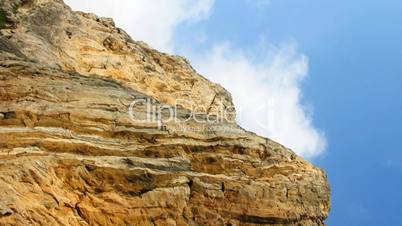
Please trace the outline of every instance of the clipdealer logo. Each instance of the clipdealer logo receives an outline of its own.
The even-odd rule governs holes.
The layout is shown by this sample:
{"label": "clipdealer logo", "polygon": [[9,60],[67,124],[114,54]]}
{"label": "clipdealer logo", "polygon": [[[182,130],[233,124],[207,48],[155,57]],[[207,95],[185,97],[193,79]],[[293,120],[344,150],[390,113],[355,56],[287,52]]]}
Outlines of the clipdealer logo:
{"label": "clipdealer logo", "polygon": [[216,101],[214,106],[203,106],[184,99],[177,99],[173,105],[162,104],[151,98],[139,98],[131,102],[129,106],[128,112],[130,120],[135,124],[156,124],[159,129],[164,130],[165,128],[164,124],[171,123],[183,125],[187,122],[195,122],[201,124],[205,124],[209,126],[223,123],[236,124],[236,118],[241,120],[245,118],[252,121],[253,124],[257,125],[262,129],[268,131],[273,131],[275,128],[275,101],[270,99],[263,103],[256,104],[252,109],[247,109],[237,108],[237,118],[234,106],[225,106],[223,100]]}

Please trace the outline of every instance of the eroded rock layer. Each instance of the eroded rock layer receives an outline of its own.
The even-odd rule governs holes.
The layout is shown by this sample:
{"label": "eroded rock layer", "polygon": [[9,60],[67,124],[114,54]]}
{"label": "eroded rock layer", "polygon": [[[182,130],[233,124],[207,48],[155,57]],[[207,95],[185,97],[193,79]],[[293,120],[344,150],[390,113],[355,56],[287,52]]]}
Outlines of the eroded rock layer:
{"label": "eroded rock layer", "polygon": [[116,28],[111,20],[73,11],[60,0],[5,0],[0,3],[7,20],[1,29],[0,44],[0,194],[0,225],[303,225],[307,226],[322,225],[329,212],[329,189],[325,173],[299,157],[290,150],[270,140],[245,131],[233,123],[222,120],[186,120],[192,113],[190,104],[177,105],[176,121],[169,120],[170,112],[161,112],[154,121],[134,120],[129,113],[130,109],[135,112],[135,117],[145,119],[150,113],[147,104],[130,105],[133,100],[145,99],[157,104],[175,105],[175,99],[187,99],[207,110],[198,113],[197,119],[219,118],[223,110],[233,108],[230,96],[223,88],[206,80],[195,72],[185,59],[161,53],[133,40],[120,29]]}

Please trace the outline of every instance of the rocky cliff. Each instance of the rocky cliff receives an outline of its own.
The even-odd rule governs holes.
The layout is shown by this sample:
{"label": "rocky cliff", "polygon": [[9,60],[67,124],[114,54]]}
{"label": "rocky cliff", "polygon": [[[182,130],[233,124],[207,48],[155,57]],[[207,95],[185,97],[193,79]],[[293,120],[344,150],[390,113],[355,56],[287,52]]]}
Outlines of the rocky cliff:
{"label": "rocky cliff", "polygon": [[308,226],[323,225],[329,211],[329,188],[325,173],[296,155],[290,150],[270,140],[245,131],[233,122],[235,113],[230,94],[222,87],[209,81],[198,74],[184,58],[161,53],[140,42],[133,41],[123,30],[116,28],[112,20],[81,12],[74,12],[60,0],[1,0],[0,5],[0,190],[0,225],[303,225]]}

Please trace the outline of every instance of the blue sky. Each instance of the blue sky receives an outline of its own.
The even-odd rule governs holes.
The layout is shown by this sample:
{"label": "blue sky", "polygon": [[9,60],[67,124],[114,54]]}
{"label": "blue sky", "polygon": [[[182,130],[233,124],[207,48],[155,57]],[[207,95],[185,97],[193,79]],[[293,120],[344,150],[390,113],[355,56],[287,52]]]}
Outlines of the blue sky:
{"label": "blue sky", "polygon": [[[88,1],[67,0],[74,8],[114,17],[118,25],[128,30],[135,40],[142,39],[161,50],[187,56],[199,71],[213,81],[220,82],[234,93],[235,101],[241,107],[253,102],[254,96],[259,101],[272,95],[277,99],[275,106],[279,105],[275,129],[267,129],[266,133],[254,122],[246,118],[241,120],[245,127],[266,136],[282,138],[286,145],[300,148],[296,151],[327,171],[332,189],[332,211],[326,223],[330,226],[388,226],[400,224],[402,191],[402,2],[395,0],[339,0],[335,1],[309,0],[300,1],[290,0],[221,0],[169,1],[164,8],[162,0],[155,4],[140,0],[126,2],[142,12],[151,12],[133,19],[128,12],[123,18],[118,7],[111,11],[112,6],[106,1],[100,1],[96,6]],[[139,22],[138,18],[148,18],[147,28]],[[250,89],[243,91],[242,82]]]}

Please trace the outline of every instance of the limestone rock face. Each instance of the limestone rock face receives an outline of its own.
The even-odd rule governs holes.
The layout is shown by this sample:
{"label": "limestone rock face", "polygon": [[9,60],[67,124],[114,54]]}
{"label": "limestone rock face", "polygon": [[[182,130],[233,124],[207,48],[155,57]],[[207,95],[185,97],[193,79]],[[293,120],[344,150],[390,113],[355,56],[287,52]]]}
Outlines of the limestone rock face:
{"label": "limestone rock face", "polygon": [[97,17],[93,14],[74,12],[60,0],[32,0],[26,1],[4,0],[3,5],[10,7],[9,12],[10,29],[4,29],[2,33],[17,46],[23,54],[43,65],[47,65],[65,71],[71,71],[86,75],[95,74],[120,81],[131,88],[144,93],[165,103],[181,105],[190,108],[197,105],[197,111],[202,111],[212,114],[221,115],[221,109],[227,109],[232,111],[232,120],[235,116],[234,109],[230,95],[221,86],[212,83],[196,73],[187,60],[181,57],[173,56],[155,51],[142,42],[135,42],[122,30],[114,26],[114,22],[110,19]]}
{"label": "limestone rock face", "polygon": [[[74,12],[60,0],[3,0],[0,5],[6,16],[6,23],[2,26],[0,40],[0,172],[0,225],[303,225],[308,226],[323,225],[329,211],[329,188],[325,173],[281,145],[246,131],[231,121],[235,116],[230,94],[220,86],[212,83],[195,72],[185,58],[161,53],[140,42],[133,41],[124,31],[115,27],[112,20],[81,12]],[[164,107],[157,113],[149,111],[150,107]],[[144,100],[139,104],[132,104],[136,100]],[[174,121],[170,109],[175,109]],[[195,115],[193,106],[199,107]],[[180,103],[176,100],[187,100]]]}

